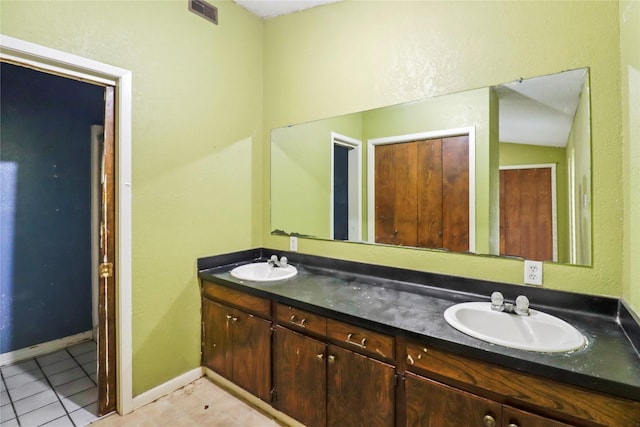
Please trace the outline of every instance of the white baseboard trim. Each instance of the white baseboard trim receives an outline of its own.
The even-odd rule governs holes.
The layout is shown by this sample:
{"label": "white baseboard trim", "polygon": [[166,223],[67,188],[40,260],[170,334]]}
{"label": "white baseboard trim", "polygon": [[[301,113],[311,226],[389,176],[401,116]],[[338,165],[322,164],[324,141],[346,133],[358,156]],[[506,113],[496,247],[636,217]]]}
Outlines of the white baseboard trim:
{"label": "white baseboard trim", "polygon": [[202,366],[182,374],[168,381],[133,398],[133,409],[134,411],[180,388],[185,386],[203,376],[204,375]]}
{"label": "white baseboard trim", "polygon": [[204,374],[215,383],[219,386],[256,409],[279,422],[280,423],[290,427],[305,427],[303,424],[276,409],[268,403],[255,396],[223,377],[206,367],[202,367]]}
{"label": "white baseboard trim", "polygon": [[92,339],[93,335],[92,330],[85,332],[39,344],[5,353],[0,354],[0,366],[6,365],[57,351],[78,343]]}

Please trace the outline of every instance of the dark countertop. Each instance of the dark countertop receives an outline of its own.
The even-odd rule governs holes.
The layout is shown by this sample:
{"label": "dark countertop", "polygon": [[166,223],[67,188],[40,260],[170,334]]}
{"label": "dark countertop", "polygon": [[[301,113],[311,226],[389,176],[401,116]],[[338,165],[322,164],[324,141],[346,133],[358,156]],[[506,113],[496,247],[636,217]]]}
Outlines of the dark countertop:
{"label": "dark countertop", "polygon": [[[520,286],[478,281],[343,261],[284,252],[259,249],[221,256],[199,259],[198,264],[200,278],[296,306],[309,311],[346,321],[382,332],[401,335],[438,348],[505,367],[634,400],[640,401],[640,356],[634,347],[639,330],[629,331],[629,323],[640,330],[637,322],[626,322],[627,329],[622,328],[620,318],[630,315],[619,301],[609,298],[602,298]],[[543,353],[512,349],[492,344],[469,336],[448,325],[443,316],[444,310],[457,303],[469,301],[488,301],[492,290],[503,291],[506,299],[513,300],[516,293],[524,293],[531,301],[531,308],[557,316],[575,326],[588,340],[586,348],[569,353]],[[285,254],[298,270],[298,275],[286,280],[273,282],[254,282],[235,279],[228,273],[234,266],[264,259],[270,253]],[[548,303],[556,299],[565,304],[557,307]],[[453,281],[439,285],[438,281]],[[362,272],[379,273],[369,275]]]}

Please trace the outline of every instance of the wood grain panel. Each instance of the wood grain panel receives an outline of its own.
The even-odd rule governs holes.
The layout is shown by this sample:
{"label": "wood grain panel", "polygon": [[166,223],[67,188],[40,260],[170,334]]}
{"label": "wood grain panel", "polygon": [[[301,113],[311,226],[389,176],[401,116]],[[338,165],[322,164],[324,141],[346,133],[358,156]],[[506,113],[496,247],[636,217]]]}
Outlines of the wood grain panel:
{"label": "wood grain panel", "polygon": [[501,421],[502,408],[501,404],[433,381],[413,374],[409,373],[406,375],[407,415],[407,427],[434,427],[485,426],[484,418],[489,416],[497,423]]}
{"label": "wood grain panel", "polygon": [[412,343],[407,343],[408,369],[415,372],[421,371],[437,375],[439,379],[446,378],[452,380],[461,386],[466,383],[476,392],[485,390],[502,403],[523,405],[527,407],[535,407],[536,411],[543,415],[558,419],[573,417],[589,421],[598,425],[640,427],[640,403],[625,399],[598,393],[551,380],[536,377],[482,362]]}
{"label": "wood grain panel", "polygon": [[271,339],[271,322],[234,309],[234,315],[232,322],[233,358],[232,356],[234,382],[248,391],[265,401],[270,401],[271,381],[271,356],[272,352]]}
{"label": "wood grain panel", "polygon": [[278,304],[277,307],[277,315],[276,313],[278,323],[297,330],[309,332],[324,336],[326,335],[326,329],[327,319],[323,316],[308,312],[297,308],[282,304]]}
{"label": "wood grain panel", "polygon": [[274,407],[310,427],[326,427],[326,344],[277,325],[274,351],[275,357],[274,372],[275,389],[278,396]]}
{"label": "wood grain panel", "polygon": [[393,427],[395,420],[395,370],[392,366],[365,356],[330,344],[328,350],[327,379],[327,426],[334,427],[372,427]]}
{"label": "wood grain panel", "polygon": [[545,261],[553,259],[553,238],[552,181],[551,168],[532,168],[528,169],[512,169],[500,171],[500,232],[501,254],[522,257],[526,259]]}
{"label": "wood grain panel", "polygon": [[205,297],[214,299],[229,305],[240,308],[249,312],[260,315],[264,317],[271,317],[271,300],[259,297],[231,288],[216,284],[206,281],[202,281],[202,292]]}
{"label": "wood grain panel", "polygon": [[571,425],[540,416],[514,408],[505,405],[503,408],[503,426],[532,427],[572,427]]}
{"label": "wood grain panel", "polygon": [[229,379],[233,379],[232,348],[230,324],[232,314],[232,309],[206,298],[202,298],[202,334],[202,364],[223,376]]}
{"label": "wood grain panel", "polygon": [[437,139],[421,141],[418,143],[417,178],[418,185],[417,190],[418,203],[417,212],[417,232],[418,246],[428,248],[443,248],[443,213],[442,200],[443,196],[442,169],[442,139]]}
{"label": "wood grain panel", "polygon": [[328,336],[345,345],[351,349],[377,357],[381,357],[387,359],[394,359],[394,338],[390,336],[352,325],[332,319],[327,319],[327,336]]}
{"label": "wood grain panel", "polygon": [[442,158],[442,171],[443,175],[442,182],[442,191],[443,227],[442,231],[443,239],[443,247],[449,250],[457,252],[469,252],[469,138],[466,136],[451,137],[443,139]]}
{"label": "wood grain panel", "polygon": [[392,244],[396,244],[395,215],[395,205],[396,185],[395,170],[394,149],[392,145],[381,145],[375,147],[375,240],[377,243]]}

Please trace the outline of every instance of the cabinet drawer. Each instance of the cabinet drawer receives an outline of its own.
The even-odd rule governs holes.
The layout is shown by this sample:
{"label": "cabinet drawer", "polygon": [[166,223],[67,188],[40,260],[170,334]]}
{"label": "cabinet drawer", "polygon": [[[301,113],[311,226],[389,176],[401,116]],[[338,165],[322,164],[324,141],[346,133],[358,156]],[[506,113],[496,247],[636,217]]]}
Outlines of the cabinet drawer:
{"label": "cabinet drawer", "polygon": [[[640,426],[640,402],[594,392],[578,387],[548,379],[536,377],[484,362],[474,360],[415,343],[407,343],[407,370],[412,371],[420,370],[437,375],[443,381],[452,380],[459,384],[465,384],[476,390],[480,389],[491,392],[492,396],[500,395],[504,401],[516,402],[531,407],[536,405],[545,416],[560,419],[570,416],[582,420],[588,420],[599,425]],[[553,406],[548,405],[553,401]]]}
{"label": "cabinet drawer", "polygon": [[271,304],[270,300],[259,297],[231,288],[215,284],[207,281],[202,281],[202,290],[203,296],[220,301],[258,315],[269,317],[271,316]]}
{"label": "cabinet drawer", "polygon": [[322,335],[326,335],[326,329],[327,321],[325,317],[289,306],[282,304],[277,304],[277,317],[278,323],[284,326],[299,330],[307,331]]}
{"label": "cabinet drawer", "polygon": [[328,336],[342,343],[346,343],[349,348],[388,359],[394,358],[394,341],[393,337],[352,325],[331,319],[327,319],[327,336]]}

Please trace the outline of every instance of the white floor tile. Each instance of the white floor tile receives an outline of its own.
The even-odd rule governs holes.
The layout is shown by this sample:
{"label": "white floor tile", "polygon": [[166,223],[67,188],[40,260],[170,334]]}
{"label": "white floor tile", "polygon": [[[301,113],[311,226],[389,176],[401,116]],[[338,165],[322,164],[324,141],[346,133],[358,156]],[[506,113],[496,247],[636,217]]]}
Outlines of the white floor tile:
{"label": "white floor tile", "polygon": [[15,401],[14,404],[15,409],[18,415],[19,416],[31,411],[38,409],[47,405],[54,402],[58,401],[57,395],[55,393],[52,389],[48,389],[44,391],[20,400]]}
{"label": "white floor tile", "polygon": [[0,392],[5,391],[6,389],[5,382],[1,380],[0,381]]}
{"label": "white floor tile", "polygon": [[18,416],[21,426],[39,426],[48,422],[56,419],[65,415],[66,413],[60,402],[55,402],[31,412]]}
{"label": "white floor tile", "polygon": [[83,408],[79,409],[71,413],[70,416],[76,426],[79,427],[85,426],[98,419],[96,415],[97,411],[97,404],[93,404]]}
{"label": "white floor tile", "polygon": [[3,405],[4,404],[7,402],[9,402],[9,397],[7,391],[3,391],[1,392],[0,393],[0,401]]}
{"label": "white floor tile", "polygon": [[11,419],[13,419],[16,417],[15,413],[11,404],[10,403],[0,407],[0,422],[2,423]]}
{"label": "white floor tile", "polygon": [[65,350],[61,350],[56,352],[48,354],[43,356],[37,357],[37,360],[41,367],[53,364],[54,363],[59,362],[63,360],[68,359],[72,356]]}
{"label": "white floor tile", "polygon": [[76,367],[47,377],[52,386],[55,387],[72,381],[84,377],[88,375],[79,367]]}
{"label": "white floor tile", "polygon": [[6,381],[8,377],[15,375],[33,370],[38,368],[38,367],[34,359],[28,359],[30,360],[23,361],[18,363],[5,366],[0,369]]}
{"label": "white floor tile", "polygon": [[97,343],[93,341],[87,341],[80,343],[66,349],[70,352],[74,357],[91,351],[96,351],[97,347]]}
{"label": "white floor tile", "polygon": [[42,427],[75,427],[69,416],[64,416],[56,419],[50,422],[43,425]]}
{"label": "white floor tile", "polygon": [[97,364],[94,360],[94,362],[91,362],[83,364],[82,367],[89,375],[93,374],[97,372]]}
{"label": "white floor tile", "polygon": [[51,388],[47,383],[39,380],[28,383],[24,385],[8,391],[11,398],[14,402],[36,394],[44,391]]}
{"label": "white floor tile", "polygon": [[44,376],[43,372],[39,369],[35,369],[30,371],[18,374],[10,377],[6,379],[6,387],[10,390],[21,386],[36,380],[41,380]]}
{"label": "white floor tile", "polygon": [[20,427],[18,423],[17,419],[13,418],[15,419],[8,420],[10,421],[2,422],[0,425],[0,427]]}
{"label": "white floor tile", "polygon": [[76,361],[80,364],[83,364],[91,362],[96,362],[97,358],[97,353],[95,351],[91,352],[85,353],[75,357]]}
{"label": "white floor tile", "polygon": [[97,387],[93,387],[73,395],[62,399],[63,406],[65,407],[68,412],[72,412],[76,410],[91,404],[97,402],[98,394]]}
{"label": "white floor tile", "polygon": [[90,388],[96,386],[89,377],[84,377],[59,386],[55,388],[58,395],[62,398],[71,396],[82,391]]}
{"label": "white floor tile", "polygon": [[65,359],[46,366],[43,366],[42,369],[48,377],[49,376],[70,369],[79,365],[70,357],[67,359]]}

